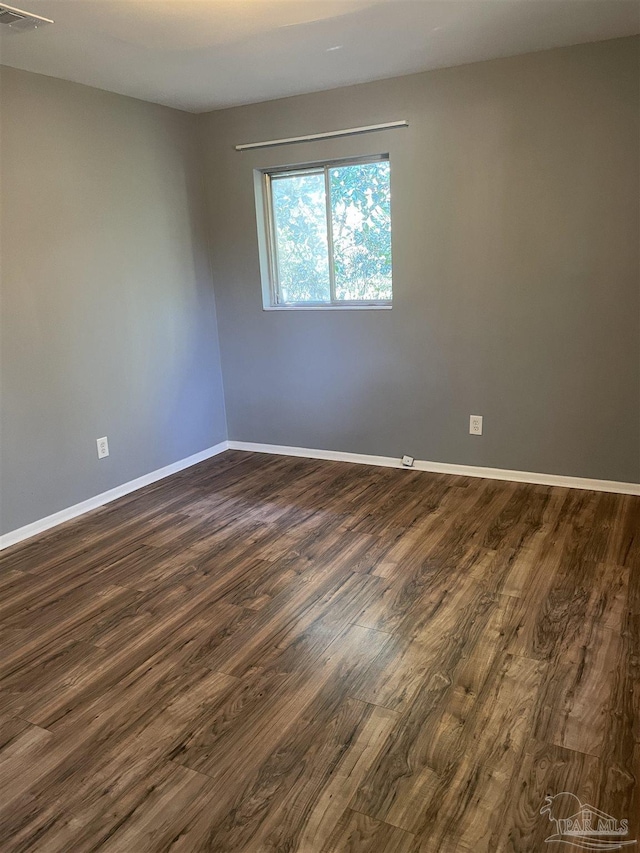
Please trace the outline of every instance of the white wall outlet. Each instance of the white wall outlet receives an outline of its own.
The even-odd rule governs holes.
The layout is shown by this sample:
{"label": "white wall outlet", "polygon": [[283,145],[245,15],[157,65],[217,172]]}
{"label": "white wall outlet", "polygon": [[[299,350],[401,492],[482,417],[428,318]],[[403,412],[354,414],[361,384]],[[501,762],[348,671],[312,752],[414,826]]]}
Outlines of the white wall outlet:
{"label": "white wall outlet", "polygon": [[97,439],[97,450],[98,458],[101,459],[109,456],[109,452],[108,441],[107,436]]}
{"label": "white wall outlet", "polygon": [[402,458],[402,465],[406,467],[413,467],[414,463],[414,457],[407,455],[403,455]]}
{"label": "white wall outlet", "polygon": [[472,435],[483,435],[483,417],[478,415],[471,415],[470,418],[469,433]]}

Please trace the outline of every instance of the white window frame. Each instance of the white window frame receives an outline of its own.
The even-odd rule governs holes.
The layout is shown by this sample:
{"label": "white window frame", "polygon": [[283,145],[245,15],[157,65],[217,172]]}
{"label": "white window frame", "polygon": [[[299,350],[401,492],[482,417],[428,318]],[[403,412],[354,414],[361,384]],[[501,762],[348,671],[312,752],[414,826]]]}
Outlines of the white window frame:
{"label": "white window frame", "polygon": [[[329,170],[337,166],[354,165],[379,162],[390,162],[388,153],[370,156],[345,158],[337,160],[329,160],[293,166],[278,167],[255,171],[254,178],[261,278],[262,279],[263,310],[337,310],[392,309],[392,300],[345,300],[337,299],[335,293],[335,278],[331,216],[331,204],[329,182]],[[308,173],[324,174],[329,273],[331,302],[284,302],[280,300],[275,227],[272,198],[272,179]]]}

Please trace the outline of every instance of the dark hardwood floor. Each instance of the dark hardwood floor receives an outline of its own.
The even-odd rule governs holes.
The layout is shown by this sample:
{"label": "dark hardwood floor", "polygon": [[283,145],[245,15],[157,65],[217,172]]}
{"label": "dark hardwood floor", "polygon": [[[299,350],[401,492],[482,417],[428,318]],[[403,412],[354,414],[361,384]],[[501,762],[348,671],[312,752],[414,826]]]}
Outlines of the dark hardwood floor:
{"label": "dark hardwood floor", "polygon": [[72,853],[231,851],[241,853],[480,853],[574,850],[562,843],[544,843],[556,827],[542,811],[546,797],[566,792],[630,825],[626,841],[640,837],[640,498],[320,461],[228,452],[1,554],[0,561],[0,850]]}

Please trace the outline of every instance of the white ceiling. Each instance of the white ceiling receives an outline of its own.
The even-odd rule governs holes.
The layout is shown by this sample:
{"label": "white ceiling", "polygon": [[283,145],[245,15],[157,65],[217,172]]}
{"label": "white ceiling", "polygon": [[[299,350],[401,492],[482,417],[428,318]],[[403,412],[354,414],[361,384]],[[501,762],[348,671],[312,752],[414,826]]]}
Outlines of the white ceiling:
{"label": "white ceiling", "polygon": [[8,0],[12,4],[56,21],[33,32],[12,32],[0,27],[0,62],[8,65],[196,112],[487,59],[566,45],[640,33],[640,0]]}

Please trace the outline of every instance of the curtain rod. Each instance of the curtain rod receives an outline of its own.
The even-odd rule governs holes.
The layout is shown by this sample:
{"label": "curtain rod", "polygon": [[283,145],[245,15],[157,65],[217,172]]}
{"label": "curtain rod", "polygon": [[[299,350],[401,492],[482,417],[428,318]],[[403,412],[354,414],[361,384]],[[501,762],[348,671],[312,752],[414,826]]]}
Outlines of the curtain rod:
{"label": "curtain rod", "polygon": [[408,120],[397,121],[367,126],[356,127],[327,132],[273,140],[236,145],[235,150],[239,151],[269,147],[291,144],[301,142],[306,142],[324,139],[360,134],[409,126]]}

